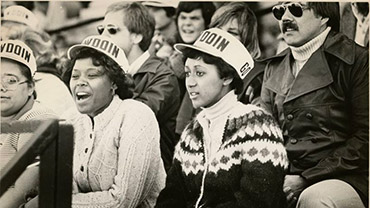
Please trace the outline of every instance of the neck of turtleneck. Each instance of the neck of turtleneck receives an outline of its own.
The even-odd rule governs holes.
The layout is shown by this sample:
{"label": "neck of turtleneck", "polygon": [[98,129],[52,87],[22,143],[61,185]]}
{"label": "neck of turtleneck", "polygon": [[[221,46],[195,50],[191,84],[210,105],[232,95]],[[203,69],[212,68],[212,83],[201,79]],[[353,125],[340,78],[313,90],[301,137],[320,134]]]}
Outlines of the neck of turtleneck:
{"label": "neck of turtleneck", "polygon": [[237,96],[234,91],[235,90],[233,90],[228,93],[216,103],[213,105],[207,108],[203,108],[203,112],[206,118],[211,121],[229,112],[237,103]]}
{"label": "neck of turtleneck", "polygon": [[331,28],[329,27],[327,27],[323,32],[316,37],[311,40],[305,44],[299,47],[296,47],[290,46],[292,53],[293,56],[296,61],[306,61],[317,49],[321,47],[321,46],[324,42]]}

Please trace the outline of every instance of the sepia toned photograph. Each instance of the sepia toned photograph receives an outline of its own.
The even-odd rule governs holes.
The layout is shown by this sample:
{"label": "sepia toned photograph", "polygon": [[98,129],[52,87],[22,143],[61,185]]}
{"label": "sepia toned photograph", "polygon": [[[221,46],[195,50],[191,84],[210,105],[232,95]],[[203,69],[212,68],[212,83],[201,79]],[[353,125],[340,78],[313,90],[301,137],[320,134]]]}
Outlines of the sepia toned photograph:
{"label": "sepia toned photograph", "polygon": [[0,67],[1,78],[0,177],[0,208],[369,208],[369,1],[338,2],[334,1],[188,1],[170,0],[148,1],[106,0],[82,1],[1,1],[1,32]]}

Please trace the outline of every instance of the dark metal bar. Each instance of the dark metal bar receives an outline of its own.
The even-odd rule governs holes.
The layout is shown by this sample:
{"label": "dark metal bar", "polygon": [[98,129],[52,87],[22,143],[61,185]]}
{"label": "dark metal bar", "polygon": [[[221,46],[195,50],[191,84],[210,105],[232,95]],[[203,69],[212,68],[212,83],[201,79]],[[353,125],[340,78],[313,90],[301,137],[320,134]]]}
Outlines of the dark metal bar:
{"label": "dark metal bar", "polygon": [[[34,134],[31,138],[8,163],[0,172],[0,184],[1,182],[0,191],[0,196],[4,194],[7,189],[12,185],[23,172],[26,168],[35,158],[38,155],[46,148],[47,148],[50,143],[57,134],[58,124],[58,120],[48,120],[41,122],[40,128],[37,128]],[[1,124],[2,128],[5,125]]]}
{"label": "dark metal bar", "polygon": [[72,192],[72,176],[73,144],[73,127],[69,125],[60,125],[59,129],[59,133],[57,141],[57,148],[56,175],[57,173],[56,182],[56,208],[71,208]]}
{"label": "dark metal bar", "polygon": [[56,182],[57,172],[56,163],[55,163],[57,159],[56,148],[57,141],[54,139],[47,149],[41,154],[40,159],[40,173],[39,178],[40,176],[39,193],[39,207],[42,208],[51,208],[56,207]]}

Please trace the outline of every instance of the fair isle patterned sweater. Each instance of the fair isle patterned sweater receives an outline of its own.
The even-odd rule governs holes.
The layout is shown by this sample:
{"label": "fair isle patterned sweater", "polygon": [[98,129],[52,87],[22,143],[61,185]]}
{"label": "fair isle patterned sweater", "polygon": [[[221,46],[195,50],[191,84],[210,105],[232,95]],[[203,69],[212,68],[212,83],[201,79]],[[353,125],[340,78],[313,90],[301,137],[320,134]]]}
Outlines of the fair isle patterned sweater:
{"label": "fair isle patterned sweater", "polygon": [[237,97],[232,91],[211,107],[203,109],[193,121],[186,127],[176,148],[174,158],[173,165],[168,174],[165,189],[160,193],[156,207],[174,207],[179,208],[184,207],[245,207],[252,208],[257,207],[272,208],[284,207],[285,199],[283,188],[284,177],[288,162],[281,131],[271,115],[267,114],[263,109],[252,105],[245,105],[237,101]]}

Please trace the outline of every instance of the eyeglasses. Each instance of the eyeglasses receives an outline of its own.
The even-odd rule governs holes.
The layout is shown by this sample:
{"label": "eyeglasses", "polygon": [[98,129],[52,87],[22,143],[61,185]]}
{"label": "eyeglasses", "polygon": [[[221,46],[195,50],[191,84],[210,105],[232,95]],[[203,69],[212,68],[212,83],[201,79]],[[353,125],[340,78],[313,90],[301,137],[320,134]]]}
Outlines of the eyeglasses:
{"label": "eyeglasses", "polygon": [[19,81],[16,77],[12,76],[5,76],[1,77],[1,83],[3,87],[7,90],[14,90],[21,84],[27,83],[28,82],[27,80],[23,81]]}
{"label": "eyeglasses", "polygon": [[303,11],[309,8],[310,7],[302,5],[299,3],[288,3],[290,4],[286,4],[278,5],[273,7],[272,10],[274,16],[277,20],[281,20],[287,8],[292,15],[296,17],[300,17],[303,15]]}
{"label": "eyeglasses", "polygon": [[116,34],[119,30],[119,28],[117,26],[113,25],[109,25],[105,27],[106,26],[100,25],[98,27],[97,25],[97,30],[100,35],[104,32],[105,28],[106,28],[108,32],[112,35]]}

